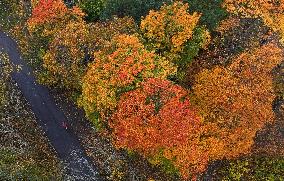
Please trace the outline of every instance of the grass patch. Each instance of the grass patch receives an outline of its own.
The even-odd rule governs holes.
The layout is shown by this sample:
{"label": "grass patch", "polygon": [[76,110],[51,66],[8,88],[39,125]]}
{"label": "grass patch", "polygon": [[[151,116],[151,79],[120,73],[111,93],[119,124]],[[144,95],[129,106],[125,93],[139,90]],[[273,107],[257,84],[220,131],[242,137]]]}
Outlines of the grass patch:
{"label": "grass patch", "polygon": [[284,180],[284,158],[282,157],[277,158],[273,157],[272,158],[268,157],[254,156],[252,157],[244,158],[228,162],[221,168],[218,171],[219,178],[217,179],[224,180],[277,180],[281,181]]}

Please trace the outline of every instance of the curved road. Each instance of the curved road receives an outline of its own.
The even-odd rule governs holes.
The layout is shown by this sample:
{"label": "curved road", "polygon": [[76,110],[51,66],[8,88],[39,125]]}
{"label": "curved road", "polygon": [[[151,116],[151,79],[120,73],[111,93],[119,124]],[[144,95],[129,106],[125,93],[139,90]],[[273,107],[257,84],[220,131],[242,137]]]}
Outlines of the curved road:
{"label": "curved road", "polygon": [[93,165],[89,158],[88,158],[77,137],[71,132],[63,127],[62,124],[63,121],[67,122],[64,114],[58,107],[55,103],[53,99],[49,94],[48,89],[43,86],[38,84],[35,78],[32,73],[32,71],[22,59],[18,50],[16,42],[9,37],[4,33],[0,31],[0,48],[2,47],[8,53],[11,63],[16,66],[20,66],[21,69],[12,73],[12,77],[18,85],[24,96],[31,106],[31,107],[37,118],[37,123],[41,126],[48,138],[51,144],[57,153],[59,158],[63,161],[69,179],[76,180],[102,180],[99,176],[99,172]]}

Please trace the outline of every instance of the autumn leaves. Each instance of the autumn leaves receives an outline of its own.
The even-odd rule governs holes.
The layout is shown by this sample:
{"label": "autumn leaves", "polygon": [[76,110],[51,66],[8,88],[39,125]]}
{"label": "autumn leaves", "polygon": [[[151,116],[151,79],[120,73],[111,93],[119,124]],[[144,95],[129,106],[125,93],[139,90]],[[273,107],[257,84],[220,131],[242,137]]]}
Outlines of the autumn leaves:
{"label": "autumn leaves", "polygon": [[226,7],[228,11],[238,15],[240,15],[244,17],[250,17],[261,18],[266,25],[275,31],[278,31],[281,37],[281,40],[283,43],[284,39],[284,17],[283,13],[284,5],[284,1],[282,0],[224,0],[224,7]]}
{"label": "autumn leaves", "polygon": [[87,72],[83,79],[82,92],[80,103],[84,108],[87,114],[88,115],[98,111],[101,117],[102,116],[103,121],[107,113],[115,110],[117,103],[119,99],[119,95],[128,90],[136,88],[144,80],[151,77],[166,77],[163,71],[171,72],[164,69],[171,69],[171,67],[160,67],[164,65],[158,63],[165,60],[159,58],[159,57],[153,53],[146,50],[137,37],[133,35],[127,35],[123,34],[114,37],[110,42],[110,44],[106,51],[102,50],[94,53],[95,61],[90,64]]}
{"label": "autumn leaves", "polygon": [[[160,10],[150,12],[141,22],[140,27],[135,24],[132,18],[115,18],[106,22],[86,23],[83,19],[83,14],[79,8],[68,9],[61,0],[51,1],[41,0],[34,9],[32,16],[28,22],[30,33],[43,37],[48,44],[48,49],[43,52],[42,62],[47,74],[45,82],[51,85],[56,85],[80,94],[77,98],[78,103],[85,111],[88,118],[100,129],[108,129],[116,147],[138,152],[149,159],[154,164],[163,165],[170,161],[184,178],[193,177],[205,170],[209,162],[225,158],[233,158],[250,151],[255,133],[266,124],[273,121],[274,117],[271,105],[274,98],[272,80],[270,72],[281,60],[281,51],[275,44],[270,44],[245,52],[234,58],[231,64],[226,67],[217,66],[209,70],[203,70],[195,76],[195,82],[191,92],[177,84],[184,79],[189,64],[198,53],[200,49],[205,49],[210,41],[210,35],[206,28],[198,24],[201,14],[196,13],[188,14],[188,5],[178,1],[171,4],[162,6]],[[174,83],[168,79],[178,80]]]}
{"label": "autumn leaves", "polygon": [[274,121],[274,114],[272,110],[272,103],[275,97],[273,91],[271,69],[280,63],[282,54],[280,49],[275,44],[269,44],[262,47],[241,54],[234,60],[232,64],[227,67],[216,67],[210,70],[204,70],[197,75],[196,79],[196,83],[193,87],[194,93],[193,100],[194,104],[204,118],[204,127],[205,131],[203,136],[206,136],[208,140],[204,140],[209,149],[209,157],[213,160],[225,158],[233,158],[243,154],[249,153],[256,133],[259,130],[266,124]]}

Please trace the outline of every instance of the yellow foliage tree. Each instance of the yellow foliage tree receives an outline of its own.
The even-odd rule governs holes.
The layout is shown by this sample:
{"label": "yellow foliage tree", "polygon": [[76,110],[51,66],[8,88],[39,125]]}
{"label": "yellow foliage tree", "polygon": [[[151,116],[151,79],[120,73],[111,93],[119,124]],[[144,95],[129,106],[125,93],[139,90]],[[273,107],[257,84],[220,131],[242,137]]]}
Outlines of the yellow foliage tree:
{"label": "yellow foliage tree", "polygon": [[89,31],[88,26],[85,22],[81,21],[78,22],[74,21],[70,21],[65,28],[58,31],[49,45],[48,49],[43,57],[43,64],[44,68],[48,71],[48,76],[43,77],[43,82],[51,84],[56,84],[60,86],[63,86],[68,89],[79,90],[81,89],[81,78],[85,70],[87,64],[85,58],[90,52],[88,44],[89,37]]}
{"label": "yellow foliage tree", "polygon": [[178,53],[182,52],[186,42],[192,39],[193,33],[201,15],[197,13],[193,13],[192,15],[188,13],[188,4],[184,4],[180,1],[176,1],[171,5],[163,5],[160,10],[157,11],[151,10],[147,16],[143,19],[142,19],[140,27],[143,35],[149,45],[149,47],[159,53],[166,53],[168,57],[176,57]]}
{"label": "yellow foliage tree", "polygon": [[145,44],[147,48],[154,51],[158,54],[164,57],[178,66],[177,76],[175,74],[175,79],[181,83],[185,80],[186,76],[187,69],[193,59],[197,56],[200,49],[205,49],[210,41],[210,35],[208,30],[203,26],[198,26],[198,24],[201,14],[196,13],[190,14],[188,10],[189,7],[187,3],[183,3],[182,1],[175,1],[169,5],[163,5],[158,11],[151,10],[147,16],[142,19],[140,26],[142,37],[144,38]]}
{"label": "yellow foliage tree", "polygon": [[31,0],[31,5],[33,9],[37,4],[39,1],[40,0]]}

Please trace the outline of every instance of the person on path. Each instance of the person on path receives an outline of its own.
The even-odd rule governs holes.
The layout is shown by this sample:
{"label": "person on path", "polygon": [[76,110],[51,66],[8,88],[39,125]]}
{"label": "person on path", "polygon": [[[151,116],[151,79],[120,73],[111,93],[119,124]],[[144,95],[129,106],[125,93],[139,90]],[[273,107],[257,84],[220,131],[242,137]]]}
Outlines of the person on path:
{"label": "person on path", "polygon": [[66,121],[63,121],[62,123],[62,127],[63,127],[67,130],[68,129],[68,125]]}

